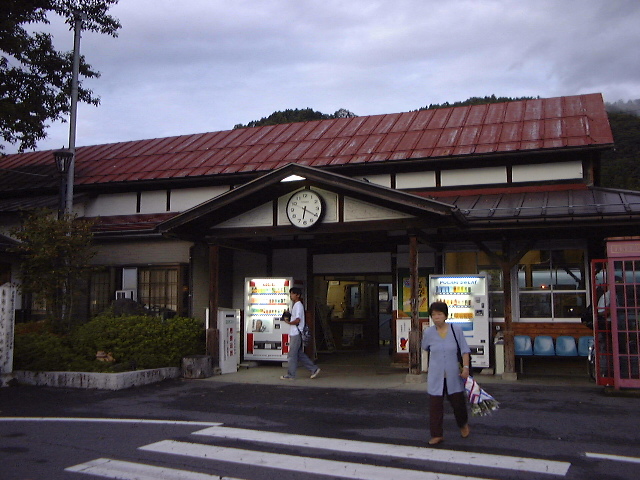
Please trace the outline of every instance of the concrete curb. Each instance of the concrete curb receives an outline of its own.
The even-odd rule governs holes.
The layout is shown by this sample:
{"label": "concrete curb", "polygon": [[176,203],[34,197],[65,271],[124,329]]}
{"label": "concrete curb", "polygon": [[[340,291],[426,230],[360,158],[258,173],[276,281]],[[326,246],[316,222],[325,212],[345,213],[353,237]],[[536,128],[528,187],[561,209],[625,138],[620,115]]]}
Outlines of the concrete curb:
{"label": "concrete curb", "polygon": [[117,390],[159,382],[166,379],[173,379],[181,376],[181,370],[175,366],[164,368],[115,373],[73,372],[49,372],[17,371],[13,372],[13,376],[19,383],[28,385],[73,388]]}

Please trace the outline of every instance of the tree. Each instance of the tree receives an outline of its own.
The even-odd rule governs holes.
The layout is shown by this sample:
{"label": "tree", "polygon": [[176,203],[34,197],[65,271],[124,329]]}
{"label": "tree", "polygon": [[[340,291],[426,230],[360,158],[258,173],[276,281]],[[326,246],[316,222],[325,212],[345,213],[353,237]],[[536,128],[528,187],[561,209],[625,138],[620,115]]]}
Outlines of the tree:
{"label": "tree", "polygon": [[238,124],[234,126],[234,129],[243,128],[247,128],[288,123],[302,122],[338,118],[350,118],[358,116],[343,108],[338,110],[333,114],[325,114],[308,108],[304,109],[289,109],[282,111],[277,111],[268,116],[258,120],[251,121],[246,125]]}
{"label": "tree", "polygon": [[[0,129],[4,141],[11,144],[18,144],[21,152],[27,149],[35,149],[38,141],[46,137],[46,123],[60,120],[64,121],[64,116],[70,112],[70,98],[73,52],[59,52],[53,47],[52,35],[42,32],[31,33],[24,27],[38,23],[49,24],[48,15],[61,15],[71,27],[79,11],[83,14],[83,29],[110,35],[115,37],[120,26],[118,20],[106,14],[107,10],[119,0],[3,0],[0,4]],[[84,88],[79,84],[78,95],[79,101],[95,105],[99,105],[99,100],[92,91]],[[80,75],[86,78],[96,78],[100,75],[80,56]],[[3,147],[0,143],[0,152]]]}
{"label": "tree", "polygon": [[90,262],[95,253],[92,247],[92,236],[91,229],[93,222],[78,219],[73,215],[65,215],[60,218],[52,211],[46,209],[29,212],[20,226],[10,233],[21,242],[11,250],[20,255],[22,263],[22,275],[20,287],[23,292],[33,294],[44,304],[48,319],[57,331],[67,331],[71,326],[71,314],[74,304],[74,300],[80,292],[81,282],[92,269]]}

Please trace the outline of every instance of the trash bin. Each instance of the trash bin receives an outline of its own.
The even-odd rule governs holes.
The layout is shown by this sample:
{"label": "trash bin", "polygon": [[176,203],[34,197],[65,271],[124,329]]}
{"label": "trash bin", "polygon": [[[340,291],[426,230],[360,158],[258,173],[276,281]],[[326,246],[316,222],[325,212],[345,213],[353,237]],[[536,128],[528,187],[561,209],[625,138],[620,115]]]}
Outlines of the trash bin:
{"label": "trash bin", "polygon": [[207,355],[191,355],[182,358],[182,377],[189,379],[198,379],[207,378],[213,376],[213,361],[211,356]]}

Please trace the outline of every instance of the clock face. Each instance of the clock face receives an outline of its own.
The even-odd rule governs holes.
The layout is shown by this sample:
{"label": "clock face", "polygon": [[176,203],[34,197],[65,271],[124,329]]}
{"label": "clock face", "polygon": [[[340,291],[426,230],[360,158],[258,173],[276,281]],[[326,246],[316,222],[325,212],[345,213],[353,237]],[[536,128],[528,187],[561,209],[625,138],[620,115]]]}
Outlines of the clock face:
{"label": "clock face", "polygon": [[323,205],[322,198],[316,193],[310,190],[302,190],[292,195],[287,204],[287,216],[292,225],[304,229],[309,228],[319,223],[323,213]]}

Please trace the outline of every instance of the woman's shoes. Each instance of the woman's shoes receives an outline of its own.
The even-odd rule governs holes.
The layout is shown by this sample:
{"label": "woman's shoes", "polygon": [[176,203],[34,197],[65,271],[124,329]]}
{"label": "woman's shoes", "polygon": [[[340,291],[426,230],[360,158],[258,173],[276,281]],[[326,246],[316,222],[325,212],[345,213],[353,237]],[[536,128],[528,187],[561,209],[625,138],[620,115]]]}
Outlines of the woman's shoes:
{"label": "woman's shoes", "polygon": [[429,440],[428,444],[431,445],[436,445],[441,443],[444,441],[444,437],[433,437]]}
{"label": "woman's shoes", "polygon": [[466,425],[460,429],[460,431],[462,438],[466,438],[469,436],[470,432],[470,428],[468,424]]}

